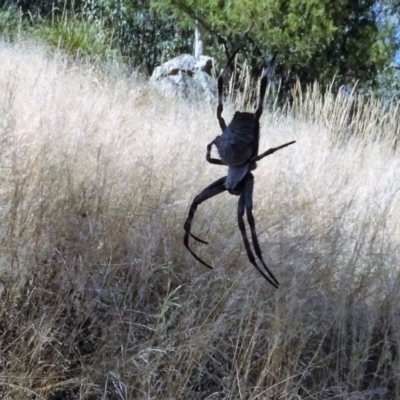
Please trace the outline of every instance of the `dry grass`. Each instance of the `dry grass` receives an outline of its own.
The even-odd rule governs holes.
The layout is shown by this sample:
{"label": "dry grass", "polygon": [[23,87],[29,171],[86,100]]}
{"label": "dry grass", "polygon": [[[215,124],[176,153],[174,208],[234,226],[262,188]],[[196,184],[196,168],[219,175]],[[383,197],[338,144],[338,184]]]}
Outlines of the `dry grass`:
{"label": "dry grass", "polygon": [[[140,82],[120,77],[109,78],[86,67],[70,64],[61,56],[46,57],[41,50],[0,44],[0,235],[1,245],[0,392],[3,399],[320,399],[400,399],[399,245],[400,241],[400,157],[391,150],[396,130],[383,131],[376,102],[352,128],[356,133],[334,146],[338,135],[345,127],[346,99],[320,95],[316,87],[296,100],[293,115],[285,116],[278,112],[264,113],[260,151],[295,139],[298,143],[263,160],[256,171],[255,214],[263,255],[281,283],[279,291],[269,286],[248,263],[237,227],[236,210],[237,198],[224,194],[199,208],[192,230],[210,241],[210,246],[194,246],[202,257],[215,263],[213,272],[196,263],[183,247],[183,225],[190,201],[202,188],[225,173],[225,168],[205,163],[205,145],[219,133],[214,106],[162,98]],[[385,114],[387,126],[397,126],[393,109]],[[234,112],[228,107],[226,117]]]}

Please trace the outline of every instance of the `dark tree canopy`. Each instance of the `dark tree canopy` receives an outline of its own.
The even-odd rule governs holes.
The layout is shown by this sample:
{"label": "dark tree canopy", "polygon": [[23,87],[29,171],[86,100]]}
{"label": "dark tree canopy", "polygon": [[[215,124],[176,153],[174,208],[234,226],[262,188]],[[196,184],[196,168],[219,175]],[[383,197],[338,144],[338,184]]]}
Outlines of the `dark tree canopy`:
{"label": "dark tree canopy", "polygon": [[152,0],[153,8],[165,15],[174,14],[182,26],[193,26],[196,20],[204,26],[220,45],[224,45],[228,53],[238,46],[255,67],[265,55],[279,51],[278,77],[290,84],[298,77],[304,85],[317,80],[324,84],[331,83],[334,77],[337,86],[345,84],[353,84],[357,81],[364,83],[373,84],[378,73],[391,62],[399,46],[399,41],[396,37],[396,24],[393,19],[383,18],[375,0],[239,0],[232,2],[221,0]]}

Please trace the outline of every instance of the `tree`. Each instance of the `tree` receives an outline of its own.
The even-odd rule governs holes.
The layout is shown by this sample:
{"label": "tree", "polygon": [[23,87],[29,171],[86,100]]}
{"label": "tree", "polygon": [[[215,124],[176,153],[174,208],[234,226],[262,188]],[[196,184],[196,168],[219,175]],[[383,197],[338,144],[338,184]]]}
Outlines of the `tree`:
{"label": "tree", "polygon": [[82,15],[90,21],[95,20],[100,20],[105,27],[112,30],[114,35],[115,40],[122,54],[133,63],[136,67],[140,67],[148,73],[151,73],[155,67],[159,64],[163,56],[168,56],[176,51],[187,51],[192,45],[191,34],[184,31],[177,35],[177,27],[175,23],[174,18],[166,16],[163,18],[150,9],[150,4],[149,0],[81,0],[83,4],[82,9]]}
{"label": "tree", "polygon": [[395,34],[396,27],[392,20],[379,19],[376,0],[237,0],[233,1],[221,0],[151,0],[153,8],[167,16],[173,14],[182,26],[193,26],[196,21],[205,27],[218,45],[223,46],[228,54],[239,46],[244,57],[248,58],[258,75],[263,56],[279,51],[279,64],[277,70],[278,77],[289,86],[298,78],[304,85],[317,80],[324,84],[330,84],[335,76],[335,86],[351,85],[358,81],[362,84],[372,85],[377,75],[393,58],[399,47],[399,40]]}

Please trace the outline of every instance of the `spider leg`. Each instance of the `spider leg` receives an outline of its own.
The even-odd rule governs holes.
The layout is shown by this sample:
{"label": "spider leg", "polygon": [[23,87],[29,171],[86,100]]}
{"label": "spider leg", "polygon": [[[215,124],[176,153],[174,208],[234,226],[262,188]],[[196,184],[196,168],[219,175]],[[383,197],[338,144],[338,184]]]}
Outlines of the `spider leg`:
{"label": "spider leg", "polygon": [[208,242],[201,239],[190,232],[189,231],[189,235],[194,239],[199,242],[204,244],[208,244]]}
{"label": "spider leg", "polygon": [[[223,187],[225,184],[226,176],[216,181],[204,189],[200,194],[196,196],[191,205],[187,219],[184,226],[185,231],[193,238],[198,241],[204,244],[208,244],[209,243],[199,238],[190,232],[191,223],[198,205],[209,198],[214,196],[222,192],[220,192],[213,194],[209,197],[205,197],[208,191],[213,190],[220,185],[223,180]],[[186,238],[186,233],[185,236]]]}
{"label": "spider leg", "polygon": [[223,83],[224,77],[226,73],[227,68],[225,66],[225,68],[220,74],[218,78],[218,99],[217,114],[217,118],[219,122],[219,124],[223,132],[225,130],[227,126],[225,121],[223,117],[222,118],[223,106]]}
{"label": "spider leg", "polygon": [[207,148],[206,159],[209,163],[219,165],[225,165],[221,160],[217,159],[211,157],[211,153],[212,145],[215,144],[215,140],[212,141],[212,142],[207,145]]}
{"label": "spider leg", "polygon": [[255,222],[254,217],[252,212],[253,206],[253,198],[254,177],[251,173],[248,175],[248,179],[245,185],[243,191],[243,195],[245,199],[245,204],[247,217],[251,232],[253,245],[257,256],[261,262],[263,266],[273,281],[277,284],[276,288],[279,284],[279,283],[273,274],[267,266],[263,259],[261,250],[256,233],[255,226]]}
{"label": "spider leg", "polygon": [[260,85],[260,90],[257,109],[256,108],[255,115],[256,121],[260,121],[259,120],[263,111],[263,104],[267,86],[269,74],[270,76],[274,69],[277,52],[275,52],[268,66],[265,66],[262,73]]}
{"label": "spider leg", "polygon": [[188,216],[185,222],[184,227],[185,231],[184,240],[184,245],[189,251],[195,259],[207,267],[211,269],[213,268],[210,265],[206,263],[195,254],[189,246],[189,235],[200,242],[207,244],[208,243],[198,238],[190,233],[191,225],[194,215],[198,206],[203,202],[227,190],[225,186],[226,177],[224,177],[219,179],[207,187],[199,194],[195,197],[190,207]]}
{"label": "spider leg", "polygon": [[220,74],[218,78],[218,99],[217,116],[220,126],[223,131],[225,130],[227,126],[225,121],[223,117],[222,118],[223,104],[223,82],[226,75],[228,73],[229,67],[237,53],[239,49],[236,49],[229,59],[226,65]]}
{"label": "spider leg", "polygon": [[[276,288],[279,288],[279,284],[267,267],[263,261],[262,262],[267,272],[271,275],[272,279],[266,275],[264,271],[259,267],[256,261],[248,240],[243,217],[245,210],[246,206],[246,198],[248,197],[248,193],[252,194],[252,183],[249,187],[247,181],[240,195],[238,205],[238,223],[239,227],[244,243],[248,257],[250,261],[260,273],[270,284]],[[254,218],[253,221],[249,223],[254,241],[253,230],[255,234],[254,225]],[[260,247],[259,249],[257,238],[255,248],[257,256],[259,250],[260,256],[261,254]]]}
{"label": "spider leg", "polygon": [[295,143],[297,141],[291,141],[280,146],[273,148],[272,148],[257,156],[251,158],[250,161],[251,162],[256,162],[267,156],[272,154],[276,151],[288,146]]}

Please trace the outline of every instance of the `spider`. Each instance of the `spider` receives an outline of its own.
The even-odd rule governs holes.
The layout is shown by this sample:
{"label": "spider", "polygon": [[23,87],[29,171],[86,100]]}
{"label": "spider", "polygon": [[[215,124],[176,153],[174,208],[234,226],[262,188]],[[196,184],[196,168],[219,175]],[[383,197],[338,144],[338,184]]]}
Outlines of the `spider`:
{"label": "spider", "polygon": [[[217,117],[223,134],[216,137],[207,147],[206,160],[212,164],[228,166],[228,175],[219,179],[208,186],[194,198],[184,225],[184,244],[194,258],[207,267],[212,269],[212,267],[195,254],[189,245],[189,236],[205,245],[209,243],[190,233],[193,218],[198,206],[210,198],[226,191],[233,195],[239,196],[238,207],[238,224],[249,260],[266,280],[277,289],[280,284],[264,262],[255,229],[255,222],[252,211],[253,205],[253,195],[254,177],[251,171],[257,168],[257,161],[281,149],[296,142],[292,141],[275,148],[270,149],[259,155],[259,146],[260,126],[259,122],[263,109],[263,104],[266,91],[268,75],[273,67],[276,56],[276,52],[268,66],[265,66],[261,77],[260,90],[257,109],[254,113],[236,111],[231,122],[227,125],[222,115],[223,109],[223,84],[224,78],[238,50],[236,50],[230,58],[218,78],[218,98]],[[245,210],[250,229],[254,250],[264,269],[259,267],[249,243],[243,217]],[[216,146],[221,159],[211,158],[212,145]]]}

